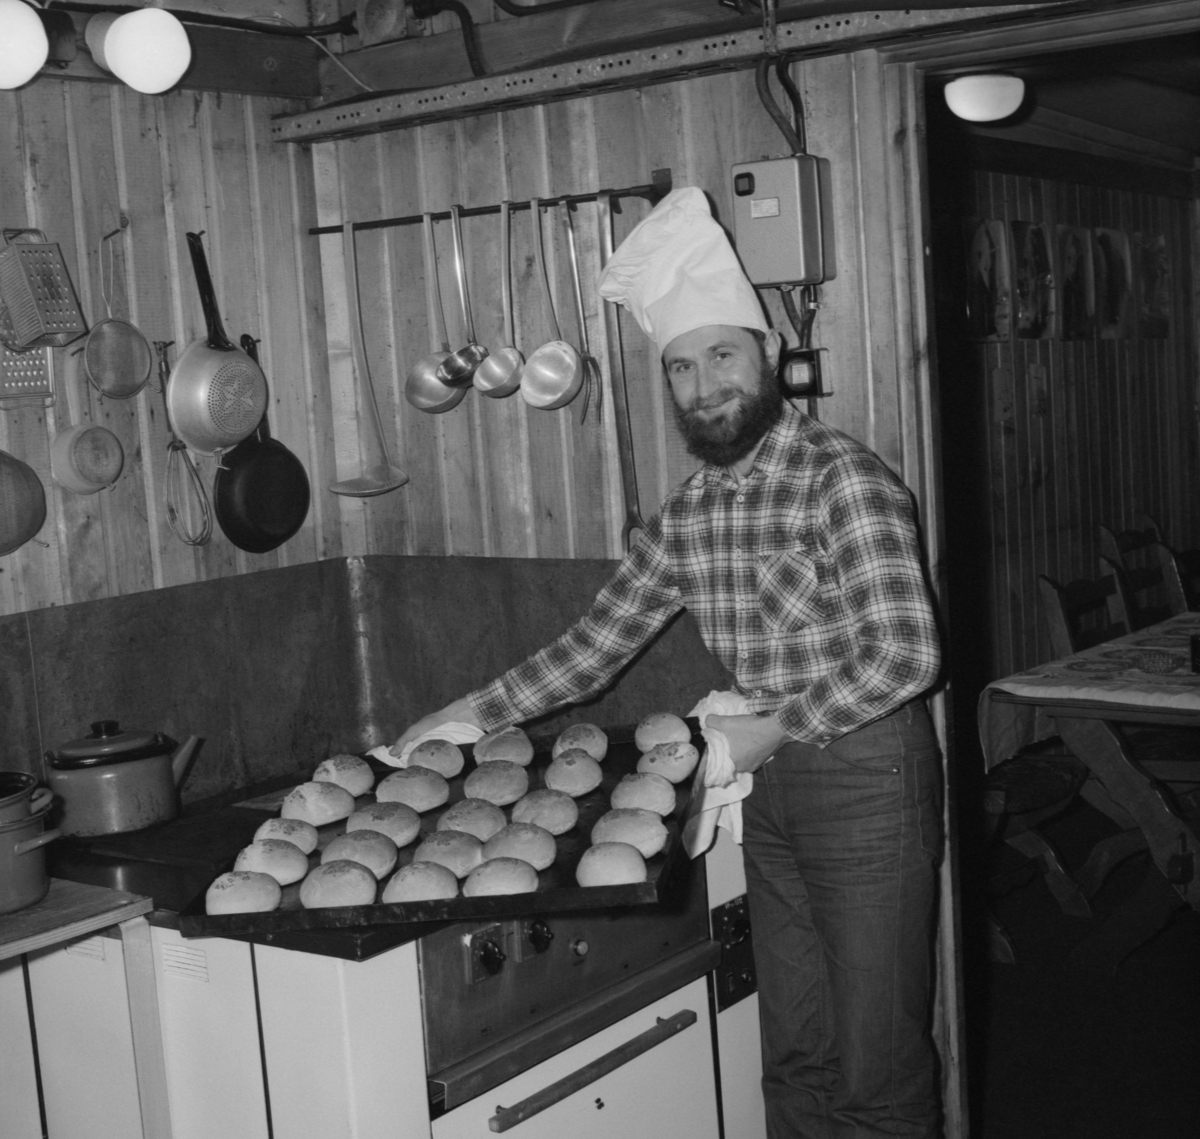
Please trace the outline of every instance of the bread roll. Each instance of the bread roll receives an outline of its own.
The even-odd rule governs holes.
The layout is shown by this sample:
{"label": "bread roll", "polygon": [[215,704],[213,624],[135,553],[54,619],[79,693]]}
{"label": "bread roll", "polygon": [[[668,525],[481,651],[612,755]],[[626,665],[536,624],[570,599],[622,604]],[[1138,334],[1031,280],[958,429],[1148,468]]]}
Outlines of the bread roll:
{"label": "bread roll", "polygon": [[441,830],[427,835],[414,852],[413,861],[427,861],[439,863],[451,871],[458,878],[463,878],[482,862],[482,843],[473,835],[463,832],[448,830]]}
{"label": "bread roll", "polygon": [[512,807],[512,822],[530,823],[542,827],[553,835],[560,835],[574,827],[578,818],[578,807],[571,796],[553,789],[538,789],[527,794]]}
{"label": "bread roll", "polygon": [[660,816],[655,812],[638,808],[621,808],[611,810],[599,818],[592,828],[591,839],[594,846],[606,842],[627,843],[635,847],[644,858],[649,858],[660,852],[666,844],[668,831]]}
{"label": "bread roll", "polygon": [[512,726],[487,733],[474,745],[474,759],[479,763],[501,760],[512,762],[522,766],[528,766],[533,759],[534,751],[532,743],[523,730],[516,726]]}
{"label": "bread roll", "polygon": [[476,798],[466,798],[454,804],[439,818],[436,829],[461,831],[473,835],[482,842],[486,842],[505,827],[507,821],[503,811],[497,806],[487,800]]}
{"label": "bread roll", "polygon": [[699,752],[691,743],[673,742],[657,745],[642,756],[637,765],[638,772],[659,774],[672,783],[680,783],[691,774],[699,762]]}
{"label": "bread roll", "polygon": [[516,802],[528,791],[528,774],[524,766],[505,760],[493,760],[481,763],[467,777],[464,783],[464,790],[467,797],[484,799],[498,806],[504,806]]}
{"label": "bread roll", "polygon": [[442,805],[449,799],[449,785],[443,776],[428,768],[416,766],[401,769],[385,777],[374,790],[378,802],[401,802],[418,812],[424,812]]}
{"label": "bread roll", "polygon": [[271,875],[259,872],[236,870],[222,874],[213,881],[206,892],[205,900],[206,914],[217,915],[272,911],[279,906],[282,894],[280,883]]}
{"label": "bread roll", "polygon": [[463,885],[463,894],[467,897],[529,893],[535,892],[538,884],[537,873],[532,865],[519,859],[510,857],[501,857],[483,863],[470,873]]}
{"label": "bread roll", "polygon": [[400,903],[454,898],[458,896],[458,880],[454,873],[439,863],[415,861],[395,872],[384,888],[381,900],[385,903]]}
{"label": "bread roll", "polygon": [[677,808],[675,787],[664,776],[651,772],[637,772],[625,775],[613,790],[610,800],[613,809],[636,808],[652,811],[661,816],[670,815]]}
{"label": "bread roll", "polygon": [[398,847],[406,846],[414,840],[420,832],[421,824],[418,813],[411,807],[402,802],[374,802],[356,811],[346,820],[346,833],[362,830],[377,832],[387,836]]}
{"label": "bread roll", "polygon": [[408,757],[408,766],[419,766],[435,771],[447,779],[453,778],[461,772],[465,763],[463,753],[459,747],[450,741],[439,739],[430,739],[417,744]]}
{"label": "bread roll", "polygon": [[294,844],[286,840],[269,838],[254,841],[240,851],[235,860],[234,870],[264,873],[274,877],[281,887],[301,880],[309,871],[308,857]]}
{"label": "bread roll", "polygon": [[528,863],[539,871],[548,868],[555,860],[557,853],[557,845],[554,837],[547,829],[531,823],[514,822],[505,827],[484,843],[482,854],[484,862],[498,858],[516,858]]}
{"label": "bread roll", "polygon": [[641,883],[647,879],[647,873],[644,860],[638,850],[630,844],[619,842],[606,842],[589,847],[582,856],[577,867],[576,876],[578,884],[585,887]]}
{"label": "bread roll", "polygon": [[279,839],[291,842],[307,855],[317,848],[319,836],[316,829],[312,824],[299,819],[281,818],[270,818],[259,827],[254,835],[254,840],[267,839]]}
{"label": "bread roll", "polygon": [[366,867],[357,862],[345,860],[322,863],[311,871],[300,885],[300,902],[304,908],[320,908],[346,906],[369,905],[375,902],[377,886],[376,879]]}
{"label": "bread roll", "polygon": [[552,758],[556,758],[564,751],[578,748],[585,751],[598,762],[603,761],[608,749],[608,738],[605,732],[596,725],[589,723],[579,723],[567,727],[557,738],[552,747]]}
{"label": "bread roll", "polygon": [[281,814],[282,818],[293,818],[308,822],[317,827],[347,818],[355,809],[354,797],[344,788],[335,783],[314,781],[304,783],[292,789],[283,800]]}
{"label": "bread roll", "polygon": [[635,730],[635,743],[639,751],[646,753],[658,744],[677,742],[690,742],[691,732],[684,720],[675,714],[663,712],[650,714],[642,719]]}
{"label": "bread roll", "polygon": [[383,833],[369,830],[357,830],[338,836],[322,851],[321,864],[342,860],[347,860],[359,863],[369,869],[376,879],[383,879],[394,869],[398,857],[396,844]]}
{"label": "bread roll", "polygon": [[547,768],[545,776],[546,785],[551,789],[560,791],[576,798],[590,792],[600,785],[603,777],[599,763],[586,752],[581,749],[571,749],[561,753]]}
{"label": "bread roll", "polygon": [[318,765],[312,776],[313,781],[331,782],[343,787],[353,796],[361,796],[370,791],[375,782],[374,773],[370,765],[358,756],[347,754],[339,754],[326,759]]}

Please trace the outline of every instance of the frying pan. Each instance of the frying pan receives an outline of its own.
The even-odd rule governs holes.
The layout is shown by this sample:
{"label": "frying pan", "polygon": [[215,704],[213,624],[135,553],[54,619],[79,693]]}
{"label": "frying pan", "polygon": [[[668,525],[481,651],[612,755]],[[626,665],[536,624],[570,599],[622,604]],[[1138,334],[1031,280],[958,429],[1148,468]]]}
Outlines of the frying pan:
{"label": "frying pan", "polygon": [[[250,553],[266,553],[276,548],[295,534],[303,523],[310,506],[310,485],[305,469],[296,456],[279,441],[270,436],[265,410],[255,433],[226,452],[214,479],[213,496],[217,520],[226,535],[234,545]],[[243,335],[239,343],[257,367],[258,360],[255,342],[252,336]]]}
{"label": "frying pan", "polygon": [[46,518],[46,502],[44,488],[34,469],[9,453],[0,451],[0,556],[9,554],[33,538],[41,528]]}
{"label": "frying pan", "polygon": [[227,338],[219,314],[200,234],[186,233],[207,328],[207,337],[194,341],[178,358],[167,383],[167,413],[176,433],[190,449],[203,455],[220,455],[253,433],[266,412],[267,384],[261,369],[245,351],[235,347]]}

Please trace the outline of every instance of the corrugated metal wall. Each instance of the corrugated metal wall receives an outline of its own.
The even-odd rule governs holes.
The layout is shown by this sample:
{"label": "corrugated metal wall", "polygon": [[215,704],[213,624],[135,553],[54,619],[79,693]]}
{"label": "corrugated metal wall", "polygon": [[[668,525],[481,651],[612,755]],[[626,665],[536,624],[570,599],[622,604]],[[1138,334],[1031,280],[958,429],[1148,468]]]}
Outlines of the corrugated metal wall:
{"label": "corrugated metal wall", "polygon": [[[359,471],[366,423],[351,368],[341,237],[309,237],[312,226],[643,184],[658,167],[709,191],[723,220],[731,217],[728,167],[735,161],[785,153],[784,139],[758,100],[751,72],[721,74],[305,148],[270,144],[266,122],[289,108],[263,99],[183,93],[148,99],[119,86],[38,80],[20,92],[0,92],[0,201],[4,226],[36,225],[61,244],[90,321],[104,316],[98,244],[125,212],[131,225],[114,240],[113,314],[129,318],[152,340],[175,340],[172,354],[204,331],[184,233],[203,230],[222,315],[230,335],[257,334],[272,391],[271,430],[304,462],[313,483],[313,508],[302,532],[271,555],[244,555],[217,530],[208,546],[193,550],[176,539],[166,524],[163,483],[167,441],[159,395],[149,387],[129,401],[102,400],[73,372],[71,348],[55,351],[57,405],[0,413],[0,446],[32,464],[47,487],[50,515],[37,540],[0,561],[0,613],[102,597],[342,554],[393,553],[566,557],[612,556],[620,552],[620,486],[611,413],[580,420],[578,404],[552,413],[472,393],[451,413],[430,416],[402,398],[406,370],[438,342],[418,225],[358,234],[363,319],[371,369],[395,452],[412,477],[406,488],[370,500],[337,498],[325,486]],[[839,277],[824,287],[814,341],[824,347],[831,397],[820,404],[821,417],[870,443],[925,496],[921,410],[915,407],[912,360],[899,347],[912,321],[911,267],[896,261],[897,235],[913,221],[888,194],[887,165],[913,141],[892,140],[879,58],[866,52],[799,63],[792,71],[807,104],[809,149],[832,160]],[[658,363],[636,325],[624,329],[637,468],[645,514],[694,466],[677,438]],[[57,487],[50,478],[49,445],[58,431],[83,418],[108,426],[126,447],[126,471],[112,490],[81,498]],[[477,332],[485,345],[501,342],[498,219],[493,215],[463,221]],[[513,215],[517,343],[526,353],[552,336],[535,278],[530,212]],[[595,295],[600,233],[594,204],[577,209],[589,343],[609,374]],[[579,343],[567,275],[562,219],[551,211],[542,217],[564,336]],[[464,338],[452,277],[448,226],[438,222],[437,239],[452,347]],[[618,217],[618,241],[649,207],[633,199]],[[213,462],[201,460],[203,478],[211,485]]]}
{"label": "corrugated metal wall", "polygon": [[1140,511],[1156,517],[1169,541],[1183,548],[1200,544],[1200,518],[1193,489],[1200,477],[1190,300],[1191,282],[1189,203],[1177,199],[997,173],[976,173],[972,209],[978,218],[1041,223],[1123,232],[1136,255],[1136,235],[1165,238],[1172,282],[1169,336],[1151,338],[1138,328],[1136,312],[1122,334],[1064,340],[1060,329],[1043,339],[1010,338],[978,345],[978,380],[986,386],[987,436],[975,442],[986,448],[990,507],[992,676],[1006,675],[1052,656],[1038,603],[1037,575],[1046,574],[1060,581],[1099,576],[1097,525],[1129,529]]}

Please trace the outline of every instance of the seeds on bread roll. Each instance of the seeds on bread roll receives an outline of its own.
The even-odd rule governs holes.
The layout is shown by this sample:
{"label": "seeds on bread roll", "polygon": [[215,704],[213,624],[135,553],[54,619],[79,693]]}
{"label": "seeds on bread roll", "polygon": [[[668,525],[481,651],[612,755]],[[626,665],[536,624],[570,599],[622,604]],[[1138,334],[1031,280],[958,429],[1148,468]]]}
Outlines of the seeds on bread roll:
{"label": "seeds on bread roll", "polygon": [[414,840],[420,832],[421,824],[418,813],[407,804],[397,801],[385,802],[371,803],[354,812],[346,821],[346,833],[362,830],[377,832],[387,836],[398,847],[406,846]]}
{"label": "seeds on bread roll", "polygon": [[483,863],[470,873],[463,885],[463,895],[469,897],[530,893],[536,891],[538,883],[537,873],[532,865],[519,859],[510,857],[499,857]]}
{"label": "seeds on bread roll", "polygon": [[463,785],[466,797],[484,799],[499,807],[516,802],[528,791],[528,774],[525,767],[512,761],[498,759],[480,763],[467,777]]}
{"label": "seeds on bread roll", "polygon": [[445,803],[449,797],[449,786],[444,776],[430,769],[418,765],[398,770],[382,779],[374,791],[378,802],[402,802],[418,812],[428,811]]}
{"label": "seeds on bread roll", "polygon": [[556,758],[564,751],[576,748],[582,749],[598,762],[603,761],[608,749],[608,737],[602,729],[592,723],[579,723],[568,726],[557,738],[552,747],[552,758]]}
{"label": "seeds on bread roll", "polygon": [[672,742],[657,745],[644,754],[638,762],[637,767],[638,772],[659,774],[674,784],[681,782],[694,772],[699,760],[699,752],[692,744],[683,742]]}
{"label": "seeds on bread roll", "polygon": [[474,757],[477,763],[505,760],[524,766],[530,765],[534,755],[534,749],[531,741],[522,729],[514,725],[485,734],[474,744]]}
{"label": "seeds on bread roll", "polygon": [[584,887],[641,883],[647,879],[647,872],[644,860],[635,846],[621,842],[603,842],[590,847],[583,854],[577,867],[576,876],[578,884]]}
{"label": "seeds on bread roll", "polygon": [[458,879],[453,872],[440,863],[415,861],[397,870],[385,885],[381,900],[385,903],[398,903],[456,898],[459,892]]}
{"label": "seeds on bread roll", "polygon": [[484,862],[499,858],[516,858],[528,863],[539,871],[548,868],[556,860],[557,846],[554,836],[546,829],[531,823],[514,822],[505,827],[484,843],[482,854]]}
{"label": "seeds on bread roll", "polygon": [[408,757],[408,766],[419,766],[435,771],[447,779],[455,778],[462,770],[465,762],[461,749],[452,742],[441,739],[430,739],[417,744]]}
{"label": "seeds on bread roll", "polygon": [[594,845],[606,842],[627,843],[637,848],[643,858],[650,858],[663,849],[667,841],[668,831],[660,816],[653,811],[637,808],[621,808],[611,810],[597,820],[591,832],[591,840]]}
{"label": "seeds on bread roll", "polygon": [[575,748],[563,752],[552,761],[546,771],[545,780],[547,787],[563,792],[573,797],[578,797],[588,793],[600,785],[603,775],[599,763],[586,752],[581,749]]}
{"label": "seeds on bread roll", "polygon": [[240,851],[235,860],[234,870],[265,873],[276,879],[281,887],[301,880],[309,871],[308,857],[294,844],[286,840],[269,838],[254,841]]}
{"label": "seeds on bread roll", "polygon": [[276,817],[267,820],[255,831],[254,840],[269,839],[279,839],[290,842],[307,855],[317,848],[319,838],[317,830],[311,823],[298,819]]}
{"label": "seeds on bread roll", "polygon": [[484,799],[474,798],[464,798],[450,807],[438,820],[436,829],[460,831],[473,835],[482,842],[486,842],[505,827],[507,821],[503,812],[499,807]]}
{"label": "seeds on bread roll", "polygon": [[312,777],[314,781],[333,782],[344,788],[353,796],[357,797],[370,791],[375,782],[373,770],[366,761],[357,756],[348,754],[339,754],[326,759],[318,765]]}
{"label": "seeds on bread roll", "polygon": [[562,791],[545,788],[530,792],[512,806],[512,822],[536,824],[556,836],[562,834],[574,827],[578,818],[578,807],[573,798]]}
{"label": "seeds on bread roll", "polygon": [[347,818],[355,809],[354,797],[344,788],[333,782],[310,781],[299,785],[291,790],[283,800],[281,811],[281,817],[301,819],[317,827]]}
{"label": "seeds on bread roll", "polygon": [[635,743],[639,751],[646,753],[659,744],[675,742],[690,742],[691,732],[684,720],[675,714],[667,712],[650,713],[640,721],[635,731]]}
{"label": "seeds on bread roll", "polygon": [[366,867],[357,862],[346,860],[340,860],[323,863],[311,871],[300,885],[300,902],[304,908],[318,908],[361,905],[369,905],[375,902],[377,884],[374,876]]}
{"label": "seeds on bread roll", "polygon": [[206,914],[213,915],[273,911],[280,904],[282,891],[278,881],[270,875],[261,872],[236,870],[219,875],[207,889],[205,899]]}
{"label": "seeds on bread roll", "polygon": [[414,862],[429,861],[439,863],[455,874],[456,878],[463,878],[482,862],[482,843],[473,835],[461,831],[440,830],[426,836],[416,849],[413,858]]}
{"label": "seeds on bread roll", "polygon": [[676,791],[670,781],[655,772],[636,772],[625,775],[613,789],[610,800],[613,809],[636,808],[653,811],[662,816],[671,814],[676,808]]}
{"label": "seeds on bread roll", "polygon": [[394,869],[398,857],[396,844],[383,833],[369,830],[357,830],[340,835],[331,842],[322,853],[321,864],[345,859],[364,865],[378,881],[384,878]]}

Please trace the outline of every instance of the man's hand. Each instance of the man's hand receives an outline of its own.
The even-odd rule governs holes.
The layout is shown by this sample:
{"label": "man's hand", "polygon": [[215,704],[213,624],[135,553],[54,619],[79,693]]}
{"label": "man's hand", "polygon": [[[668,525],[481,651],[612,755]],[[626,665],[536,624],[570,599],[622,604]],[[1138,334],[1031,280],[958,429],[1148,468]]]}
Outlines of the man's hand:
{"label": "man's hand", "polygon": [[759,716],[751,714],[723,716],[713,714],[706,718],[705,725],[724,733],[729,740],[732,761],[738,772],[754,772],[776,753],[779,747],[791,739],[774,716]]}
{"label": "man's hand", "polygon": [[460,722],[480,727],[478,719],[468,699],[464,697],[448,705],[440,711],[427,715],[409,727],[389,749],[391,755],[399,757],[404,746],[424,733],[450,722]]}

